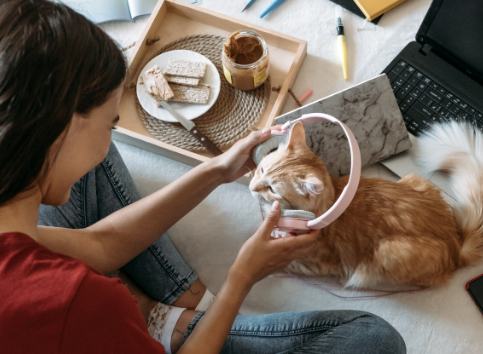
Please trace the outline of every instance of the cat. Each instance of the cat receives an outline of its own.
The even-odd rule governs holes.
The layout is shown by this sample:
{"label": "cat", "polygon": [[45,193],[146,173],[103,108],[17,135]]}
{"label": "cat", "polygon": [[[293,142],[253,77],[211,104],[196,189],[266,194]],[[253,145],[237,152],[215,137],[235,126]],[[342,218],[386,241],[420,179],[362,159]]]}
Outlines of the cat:
{"label": "cat", "polygon": [[[453,191],[457,198],[457,205],[451,208],[444,200],[439,189],[420,176],[408,175],[395,182],[377,178],[361,178],[356,194],[350,205],[340,217],[319,232],[317,244],[311,252],[291,263],[287,270],[300,274],[322,276],[336,276],[345,287],[374,289],[382,285],[412,286],[425,287],[445,284],[456,270],[476,263],[483,257],[483,157],[478,157],[477,152],[483,151],[483,135],[470,126],[457,123],[448,123],[434,127],[428,134],[419,139],[419,148],[426,153],[421,154],[418,161],[428,174],[437,170],[444,170],[450,174]],[[251,193],[265,208],[277,200],[283,209],[295,209],[311,211],[318,217],[326,212],[337,199],[348,181],[348,177],[331,178],[324,164],[307,146],[303,125],[296,122],[291,131],[287,143],[265,157],[259,164],[249,185]]]}

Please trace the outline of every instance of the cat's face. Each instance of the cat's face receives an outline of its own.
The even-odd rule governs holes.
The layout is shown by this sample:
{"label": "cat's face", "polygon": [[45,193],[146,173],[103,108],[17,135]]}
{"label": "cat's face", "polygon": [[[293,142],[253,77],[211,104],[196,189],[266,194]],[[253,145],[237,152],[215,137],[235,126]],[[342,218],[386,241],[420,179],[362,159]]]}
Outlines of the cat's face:
{"label": "cat's face", "polygon": [[275,201],[279,202],[283,209],[296,209],[310,211],[316,213],[324,213],[334,201],[334,189],[324,163],[306,146],[304,129],[302,123],[296,123],[292,129],[287,145],[282,147],[266,156],[259,164],[249,186],[253,196],[261,202],[262,207],[267,208]]}

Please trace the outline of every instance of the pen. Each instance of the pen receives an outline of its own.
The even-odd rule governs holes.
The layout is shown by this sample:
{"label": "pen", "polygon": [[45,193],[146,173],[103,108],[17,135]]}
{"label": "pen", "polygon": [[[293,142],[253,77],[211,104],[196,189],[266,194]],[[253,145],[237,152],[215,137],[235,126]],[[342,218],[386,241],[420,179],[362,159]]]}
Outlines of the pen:
{"label": "pen", "polygon": [[241,11],[243,12],[251,6],[256,0],[250,0],[243,10]]}
{"label": "pen", "polygon": [[341,14],[339,14],[336,10],[337,24],[337,35],[341,58],[343,72],[344,80],[348,80],[347,65],[347,61],[346,42],[344,32],[344,28],[342,23]]}
{"label": "pen", "polygon": [[303,103],[313,92],[313,90],[309,88],[303,95],[298,98],[300,99],[298,99],[300,103]]}
{"label": "pen", "polygon": [[270,6],[260,15],[260,18],[262,18],[272,11],[284,1],[285,0],[274,0]]}

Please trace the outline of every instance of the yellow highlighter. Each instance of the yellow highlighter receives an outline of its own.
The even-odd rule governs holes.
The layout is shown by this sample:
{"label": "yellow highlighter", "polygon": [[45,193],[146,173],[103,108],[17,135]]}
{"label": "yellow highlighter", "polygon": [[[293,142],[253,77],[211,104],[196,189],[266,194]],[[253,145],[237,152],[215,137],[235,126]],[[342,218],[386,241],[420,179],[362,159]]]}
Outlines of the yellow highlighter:
{"label": "yellow highlighter", "polygon": [[337,12],[336,10],[337,30],[337,35],[338,43],[340,51],[341,59],[342,66],[344,79],[346,80],[348,79],[347,64],[347,59],[346,42],[344,32],[344,28],[342,22],[341,15],[338,10]]}

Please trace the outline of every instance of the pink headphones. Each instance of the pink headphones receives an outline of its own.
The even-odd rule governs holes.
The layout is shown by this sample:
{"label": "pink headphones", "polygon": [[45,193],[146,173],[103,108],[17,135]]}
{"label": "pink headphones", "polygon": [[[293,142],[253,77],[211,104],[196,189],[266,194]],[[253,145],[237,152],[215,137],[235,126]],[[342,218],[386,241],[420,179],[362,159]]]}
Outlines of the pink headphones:
{"label": "pink headphones", "polygon": [[254,149],[253,156],[255,163],[258,165],[263,158],[278,147],[281,143],[286,142],[290,129],[295,123],[300,122],[303,124],[307,124],[325,121],[331,122],[339,125],[344,131],[348,139],[351,153],[351,168],[349,180],[339,198],[329,210],[317,218],[313,213],[302,210],[282,210],[279,221],[275,228],[275,230],[293,233],[304,233],[312,229],[322,229],[338,218],[346,209],[350,204],[357,190],[361,174],[361,159],[359,147],[356,138],[346,125],[334,117],[326,114],[318,113],[305,114],[300,118],[293,121],[289,121],[284,124],[280,132],[272,131],[271,136],[264,142],[260,144]]}

